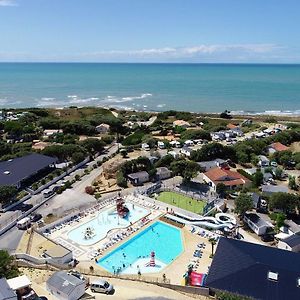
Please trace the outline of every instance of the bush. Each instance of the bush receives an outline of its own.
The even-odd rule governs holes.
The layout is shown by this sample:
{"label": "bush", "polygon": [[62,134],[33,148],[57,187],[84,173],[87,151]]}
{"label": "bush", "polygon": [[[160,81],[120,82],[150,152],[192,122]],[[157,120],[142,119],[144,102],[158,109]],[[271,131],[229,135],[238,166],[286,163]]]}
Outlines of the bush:
{"label": "bush", "polygon": [[90,195],[93,195],[95,191],[94,187],[90,186],[86,186],[85,188],[85,192]]}
{"label": "bush", "polygon": [[93,196],[97,199],[101,198],[101,194],[99,193],[97,193]]}
{"label": "bush", "polygon": [[78,181],[79,181],[81,177],[79,176],[81,175],[77,174],[75,176],[75,180]]}
{"label": "bush", "polygon": [[239,173],[248,179],[252,181],[253,181],[253,176],[247,173],[245,170],[241,169],[237,169],[238,174]]}

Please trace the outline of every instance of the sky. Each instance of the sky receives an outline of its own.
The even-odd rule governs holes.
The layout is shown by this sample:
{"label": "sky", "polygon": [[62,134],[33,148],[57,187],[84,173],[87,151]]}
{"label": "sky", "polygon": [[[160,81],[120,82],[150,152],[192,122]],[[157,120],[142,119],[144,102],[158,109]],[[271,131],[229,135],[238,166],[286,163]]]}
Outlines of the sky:
{"label": "sky", "polygon": [[144,62],[239,63],[300,63],[300,0],[0,0],[0,61],[5,62],[131,62]]}

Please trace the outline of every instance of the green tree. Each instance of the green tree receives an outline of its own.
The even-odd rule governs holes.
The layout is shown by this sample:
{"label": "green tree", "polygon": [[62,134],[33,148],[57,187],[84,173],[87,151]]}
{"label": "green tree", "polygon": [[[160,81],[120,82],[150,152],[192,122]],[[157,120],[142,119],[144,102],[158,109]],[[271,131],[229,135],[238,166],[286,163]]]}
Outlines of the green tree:
{"label": "green tree", "polygon": [[8,252],[5,250],[0,250],[0,278],[4,277],[9,279],[18,276],[19,274],[18,268],[15,266],[14,261],[14,257],[10,256]]}
{"label": "green tree", "polygon": [[17,193],[17,188],[13,186],[0,186],[0,202],[3,204],[5,204],[12,200],[13,200]]}
{"label": "green tree", "polygon": [[93,155],[98,152],[100,152],[99,153],[103,151],[105,143],[99,139],[95,138],[89,138],[85,140],[81,142],[80,141],[80,145],[84,147],[89,153]]}
{"label": "green tree", "polygon": [[75,152],[74,154],[73,152],[71,159],[74,164],[78,164],[79,163],[85,159],[85,155],[81,152]]}
{"label": "green tree", "polygon": [[223,196],[225,195],[227,189],[225,184],[223,183],[218,183],[216,187],[216,191],[218,195]]}
{"label": "green tree", "polygon": [[246,212],[251,209],[252,209],[253,205],[252,201],[251,196],[245,193],[240,193],[238,197],[235,200],[235,210],[239,215],[243,217]]}
{"label": "green tree", "polygon": [[288,184],[290,189],[294,190],[298,190],[298,185],[297,187],[295,176],[289,176],[289,180]]}
{"label": "green tree", "polygon": [[118,171],[116,175],[116,177],[117,185],[124,188],[127,188],[127,181],[124,175],[121,171]]}
{"label": "green tree", "polygon": [[277,179],[281,179],[282,178],[283,170],[282,168],[278,167],[277,167],[274,172],[275,174],[275,178]]}
{"label": "green tree", "polygon": [[276,209],[281,210],[285,213],[291,213],[295,212],[296,208],[298,208],[300,202],[299,195],[293,195],[293,194],[278,192],[280,193],[273,193],[269,199],[269,206],[271,210]]}
{"label": "green tree", "polygon": [[284,227],[284,222],[286,218],[286,215],[282,213],[278,213],[276,217],[276,228],[278,229],[282,227],[283,225]]}
{"label": "green tree", "polygon": [[263,182],[263,172],[262,174],[261,170],[258,169],[254,175],[253,176],[253,184],[256,186],[254,187],[259,187]]}

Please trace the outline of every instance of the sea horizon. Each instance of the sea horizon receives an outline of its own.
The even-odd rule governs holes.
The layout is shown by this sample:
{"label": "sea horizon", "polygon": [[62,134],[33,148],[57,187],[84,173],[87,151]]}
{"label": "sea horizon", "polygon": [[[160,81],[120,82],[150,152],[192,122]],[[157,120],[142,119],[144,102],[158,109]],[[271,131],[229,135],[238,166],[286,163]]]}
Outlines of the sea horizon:
{"label": "sea horizon", "polygon": [[180,62],[48,62],[0,62],[0,107],[5,108],[51,107],[58,108],[72,106],[88,106],[111,107],[118,109],[145,111],[154,111],[177,110],[208,113],[218,113],[226,109],[231,110],[235,114],[269,114],[300,115],[300,64],[280,63],[214,63],[206,62],[202,63]]}

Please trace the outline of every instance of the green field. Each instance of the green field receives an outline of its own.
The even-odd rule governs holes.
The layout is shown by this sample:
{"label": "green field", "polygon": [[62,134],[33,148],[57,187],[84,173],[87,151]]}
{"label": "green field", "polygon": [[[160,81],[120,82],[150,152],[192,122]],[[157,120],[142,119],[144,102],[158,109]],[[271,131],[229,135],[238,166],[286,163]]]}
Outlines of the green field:
{"label": "green field", "polygon": [[191,197],[185,196],[175,192],[162,192],[157,196],[157,200],[171,205],[179,207],[179,208],[187,210],[195,213],[202,214],[203,210],[204,207],[206,203],[204,201],[192,199]]}

